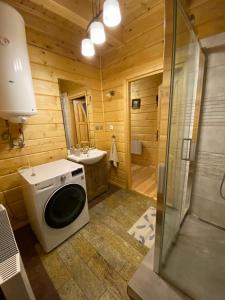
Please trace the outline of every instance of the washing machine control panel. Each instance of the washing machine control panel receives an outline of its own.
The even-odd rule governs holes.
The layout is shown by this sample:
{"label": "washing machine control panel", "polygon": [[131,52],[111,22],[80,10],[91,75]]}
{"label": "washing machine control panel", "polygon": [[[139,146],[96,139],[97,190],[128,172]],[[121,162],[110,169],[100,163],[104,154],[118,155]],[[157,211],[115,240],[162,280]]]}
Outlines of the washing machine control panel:
{"label": "washing machine control panel", "polygon": [[54,179],[48,179],[50,180],[46,180],[46,181],[35,184],[35,189],[40,191],[43,190],[44,190],[54,187]]}
{"label": "washing machine control panel", "polygon": [[71,172],[71,173],[73,177],[79,174],[82,174],[83,173],[83,169],[81,168],[79,168],[75,170]]}
{"label": "washing machine control panel", "polygon": [[70,183],[72,178],[74,178],[77,176],[79,176],[81,180],[84,180],[84,172],[83,168],[78,168],[69,172],[58,176],[54,178],[49,179],[39,183],[35,184],[35,190],[39,192],[40,192],[55,188],[56,187]]}

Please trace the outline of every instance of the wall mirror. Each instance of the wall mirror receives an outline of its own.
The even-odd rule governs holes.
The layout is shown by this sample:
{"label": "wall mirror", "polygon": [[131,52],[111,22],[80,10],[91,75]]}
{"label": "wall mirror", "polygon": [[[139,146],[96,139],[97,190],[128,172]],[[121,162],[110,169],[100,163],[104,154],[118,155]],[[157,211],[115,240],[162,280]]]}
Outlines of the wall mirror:
{"label": "wall mirror", "polygon": [[89,146],[94,146],[90,136],[90,123],[89,114],[91,107],[91,96],[87,94],[87,90],[86,87],[71,81],[59,79],[60,97],[63,117],[65,133],[66,137],[67,148],[70,149],[80,146],[82,147]]}

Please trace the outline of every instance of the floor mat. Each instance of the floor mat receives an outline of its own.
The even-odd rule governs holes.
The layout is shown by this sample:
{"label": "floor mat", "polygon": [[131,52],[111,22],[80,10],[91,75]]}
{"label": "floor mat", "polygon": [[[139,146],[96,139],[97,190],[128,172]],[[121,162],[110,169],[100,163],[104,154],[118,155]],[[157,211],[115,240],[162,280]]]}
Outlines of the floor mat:
{"label": "floor mat", "polygon": [[154,207],[150,207],[127,232],[131,235],[141,243],[150,248],[154,245],[155,237],[155,232],[156,214],[156,210]]}

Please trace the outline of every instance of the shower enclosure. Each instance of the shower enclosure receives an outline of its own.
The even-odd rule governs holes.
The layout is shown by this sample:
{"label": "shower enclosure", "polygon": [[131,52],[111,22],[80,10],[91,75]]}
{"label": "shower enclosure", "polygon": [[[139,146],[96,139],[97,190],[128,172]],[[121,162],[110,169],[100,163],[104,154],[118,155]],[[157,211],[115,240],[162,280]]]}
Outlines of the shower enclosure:
{"label": "shower enclosure", "polygon": [[[221,92],[220,99],[208,99],[206,93],[210,94],[209,89],[212,85],[208,73],[206,62],[208,56],[207,51],[203,50],[193,30],[190,22],[179,0],[174,1],[165,1],[170,4],[171,19],[166,21],[166,25],[171,25],[169,40],[172,46],[171,58],[169,116],[167,138],[167,152],[165,164],[164,189],[158,199],[157,225],[155,259],[155,269],[157,273],[193,299],[208,300],[225,299],[225,226],[221,226],[222,222],[216,214],[220,212],[215,210],[212,219],[206,211],[214,210],[213,204],[209,207],[206,193],[205,198],[198,196],[204,188],[197,183],[204,184],[201,174],[206,166],[202,167],[202,160],[207,166],[207,160],[204,148],[204,139],[207,137],[202,135],[205,129],[200,125],[208,115],[205,116],[205,107],[202,102],[203,95],[205,106],[208,100],[213,102],[208,110],[214,105],[219,105],[221,120],[225,118],[225,87]],[[218,194],[221,176],[223,177],[222,167],[217,166],[217,172],[218,182],[218,191],[216,184],[215,195],[217,206],[220,200]],[[211,155],[213,161],[221,159],[221,163],[225,163],[225,152],[215,158],[214,152],[218,151],[214,148]],[[208,193],[213,193],[213,188],[209,181],[205,181],[210,185],[204,189],[209,189]],[[225,135],[221,135],[223,146],[225,150]],[[225,213],[225,205],[221,204],[220,208]],[[204,74],[206,74],[206,80],[204,88]],[[216,108],[213,109],[212,113],[215,114]],[[199,138],[202,143],[199,147]],[[223,75],[225,79],[225,66]]]}

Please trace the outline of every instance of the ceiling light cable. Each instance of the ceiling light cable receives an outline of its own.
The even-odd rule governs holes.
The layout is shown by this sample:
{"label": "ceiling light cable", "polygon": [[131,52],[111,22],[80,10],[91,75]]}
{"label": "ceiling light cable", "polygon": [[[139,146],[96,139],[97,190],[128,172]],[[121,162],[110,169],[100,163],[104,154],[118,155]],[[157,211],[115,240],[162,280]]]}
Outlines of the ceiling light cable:
{"label": "ceiling light cable", "polygon": [[[86,30],[86,35],[90,34],[90,38],[87,36],[83,39],[81,45],[81,49],[82,55],[89,57],[94,56],[95,52],[94,44],[102,45],[106,40],[104,24],[109,27],[114,27],[118,25],[121,21],[121,15],[120,8],[118,0],[103,0],[103,7],[101,10],[101,0],[92,0],[91,4],[92,6],[92,20],[88,24]],[[103,13],[103,22],[98,20]]]}

